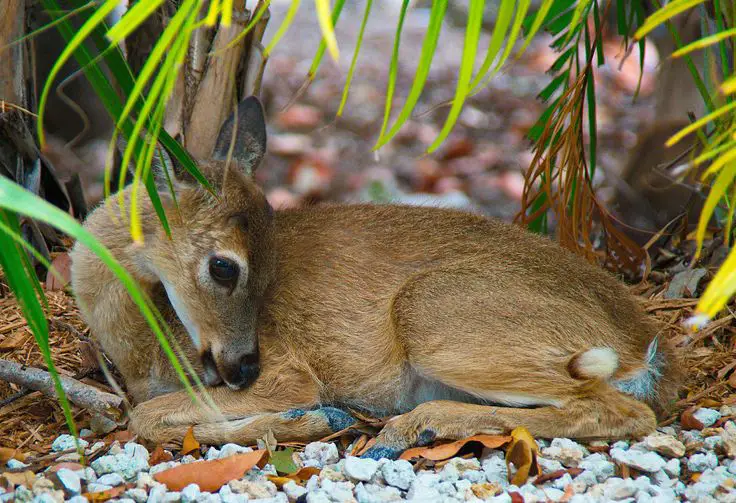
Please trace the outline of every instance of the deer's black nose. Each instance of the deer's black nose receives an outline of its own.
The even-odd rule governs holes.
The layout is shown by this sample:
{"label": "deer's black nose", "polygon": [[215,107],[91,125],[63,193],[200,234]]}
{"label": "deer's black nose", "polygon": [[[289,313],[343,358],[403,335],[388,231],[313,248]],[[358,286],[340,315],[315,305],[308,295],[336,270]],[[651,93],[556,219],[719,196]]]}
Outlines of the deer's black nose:
{"label": "deer's black nose", "polygon": [[259,356],[257,352],[255,353],[236,354],[224,354],[221,363],[218,367],[222,379],[231,389],[241,389],[246,387],[253,383],[260,373]]}

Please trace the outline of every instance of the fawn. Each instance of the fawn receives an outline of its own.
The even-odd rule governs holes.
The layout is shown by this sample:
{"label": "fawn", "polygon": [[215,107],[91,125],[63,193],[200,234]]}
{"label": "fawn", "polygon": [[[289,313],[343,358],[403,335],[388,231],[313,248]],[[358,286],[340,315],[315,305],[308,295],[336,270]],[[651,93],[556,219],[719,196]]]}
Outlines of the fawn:
{"label": "fawn", "polygon": [[223,125],[211,160],[198,164],[216,189],[216,196],[199,186],[176,165],[157,167],[173,171],[177,204],[163,193],[173,239],[167,238],[148,200],[142,202],[145,241],[134,245],[124,222],[109,215],[120,211],[116,197],[110,198],[87,218],[86,224],[141,284],[171,324],[177,340],[202,377],[219,412],[189,398],[127,292],[93,253],[77,245],[73,252],[73,288],[93,333],[122,374],[137,405],[132,412],[132,429],[151,441],[180,441],[191,424],[201,443],[251,443],[271,430],[280,440],[315,441],[353,423],[349,408],[380,416],[400,414],[385,426],[367,457],[393,457],[405,448],[437,438],[454,439],[477,433],[500,433],[521,425],[541,437],[612,438],[646,435],[656,427],[655,411],[664,412],[676,393],[677,369],[672,351],[627,288],[613,277],[549,240],[506,223],[458,211],[423,207],[356,205],[330,205],[274,212],[251,177],[266,151],[265,119],[259,101],[251,96]]}

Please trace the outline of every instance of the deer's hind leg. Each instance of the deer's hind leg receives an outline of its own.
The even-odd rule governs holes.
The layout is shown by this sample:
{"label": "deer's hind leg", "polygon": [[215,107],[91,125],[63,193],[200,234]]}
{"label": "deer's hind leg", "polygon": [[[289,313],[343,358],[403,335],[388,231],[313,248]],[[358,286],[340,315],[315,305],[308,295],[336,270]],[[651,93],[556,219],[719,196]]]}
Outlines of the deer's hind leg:
{"label": "deer's hind leg", "polygon": [[[589,343],[564,333],[568,326],[585,328],[586,318],[597,313],[585,313],[584,307],[573,313],[564,299],[530,299],[530,305],[521,305],[519,291],[508,293],[518,285],[500,283],[490,288],[483,271],[464,268],[457,270],[437,270],[419,275],[406,284],[393,301],[393,327],[406,352],[409,365],[427,389],[448,387],[458,391],[456,401],[432,399],[431,392],[418,399],[414,409],[392,420],[379,435],[375,448],[366,454],[370,457],[396,456],[403,449],[439,438],[456,439],[479,433],[501,434],[521,425],[538,437],[609,438],[638,437],[649,433],[656,428],[655,415],[649,406],[617,390],[602,375],[615,370],[616,362],[606,362],[609,352],[605,349],[591,353]],[[569,365],[572,356],[592,353],[588,363],[603,377],[581,379],[570,374]],[[556,340],[544,334],[544,330],[563,332]],[[564,311],[572,318],[554,326]],[[435,398],[448,398],[447,391]]]}

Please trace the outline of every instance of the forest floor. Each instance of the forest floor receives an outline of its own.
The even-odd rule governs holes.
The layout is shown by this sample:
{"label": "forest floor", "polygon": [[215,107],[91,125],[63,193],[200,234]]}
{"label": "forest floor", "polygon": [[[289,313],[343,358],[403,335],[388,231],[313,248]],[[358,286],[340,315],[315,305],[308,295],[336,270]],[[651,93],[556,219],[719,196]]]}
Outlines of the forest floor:
{"label": "forest floor", "polygon": [[[425,92],[415,114],[398,137],[376,155],[370,151],[381,125],[388,61],[393,41],[397,1],[383,0],[369,24],[345,114],[335,119],[355,35],[362,15],[362,5],[349,2],[337,30],[344,57],[338,66],[326,57],[317,79],[290,107],[285,109],[302,85],[319,39],[311,13],[305,8],[269,61],[264,81],[264,101],[269,117],[269,159],[257,174],[274,206],[283,207],[327,201],[388,200],[414,202],[417,194],[436,204],[455,205],[510,221],[519,208],[524,171],[533,157],[525,135],[545,106],[534,98],[549,80],[545,72],[555,57],[542,38],[469,102],[449,140],[435,156],[422,155],[441,128],[448,108],[435,106],[453,98],[458,53],[462,47],[462,29],[448,28],[443,34]],[[339,501],[340,491],[352,484],[349,493],[360,501],[391,501],[397,497],[433,501],[440,495],[460,499],[508,497],[508,501],[555,499],[571,501],[582,484],[592,500],[658,497],[652,486],[663,487],[662,473],[684,486],[674,491],[680,498],[688,485],[690,500],[733,499],[733,464],[727,464],[736,454],[736,381],[734,345],[734,314],[729,310],[700,333],[688,332],[681,323],[691,315],[698,296],[726,255],[717,241],[706,243],[706,253],[696,267],[688,270],[694,243],[684,240],[678,250],[653,256],[651,274],[630,288],[641,297],[647,311],[663,323],[663,335],[681,350],[687,378],[673,415],[662,423],[662,434],[683,445],[667,440],[669,449],[602,443],[578,445],[540,441],[541,478],[502,485],[498,447],[510,453],[509,441],[491,449],[472,442],[435,461],[421,454],[406,485],[386,473],[401,472],[403,465],[349,467],[321,443],[294,457],[299,463],[313,467],[318,480],[306,483],[314,501]],[[38,484],[36,493],[70,497],[74,492],[49,473],[63,469],[78,472],[76,453],[57,438],[68,431],[59,404],[51,397],[0,382],[0,462],[14,458],[30,466],[11,462],[8,468],[0,468],[0,501],[5,501],[13,487],[23,486],[28,470],[39,473],[50,468],[44,477],[53,487]],[[646,61],[640,95],[632,102],[638,78],[638,61],[628,59],[620,71],[615,57],[623,55],[618,39],[606,40],[609,63],[597,71],[599,178],[594,181],[604,199],[636,140],[636,133],[651,121],[657,57]],[[67,290],[48,290],[52,356],[60,374],[112,393],[102,375],[89,332]],[[0,283],[0,358],[32,367],[45,368],[41,355],[12,295]],[[74,418],[91,446],[102,440],[94,451],[88,450],[88,461],[125,454],[118,445],[131,439],[124,420],[116,424],[73,406]],[[397,83],[397,101],[407,95],[421,44],[425,11],[415,10],[407,18],[401,52],[402,62]],[[234,487],[218,493],[221,501],[240,495],[295,499],[302,494],[292,483],[261,469],[250,488]],[[82,493],[101,488],[101,494],[87,498],[97,501],[123,496],[143,502],[158,488],[136,474],[125,483],[105,484],[82,478]],[[213,459],[221,455],[202,446],[183,453],[179,447],[148,445],[147,464],[182,462],[182,455]],[[363,435],[347,433],[334,439],[340,454],[361,452],[375,431],[368,427]],[[653,468],[627,452],[654,453],[663,460],[679,459],[677,473],[655,459]],[[286,2],[274,2],[273,19],[280,19]],[[415,479],[437,472],[439,479],[420,484]],[[457,493],[443,494],[449,479]],[[273,493],[275,487],[293,489],[292,493]],[[474,480],[471,472],[484,472],[482,480]],[[298,452],[304,445],[288,444]],[[518,460],[507,479],[519,468]],[[207,499],[197,494],[190,501]],[[597,480],[584,480],[593,472]]]}

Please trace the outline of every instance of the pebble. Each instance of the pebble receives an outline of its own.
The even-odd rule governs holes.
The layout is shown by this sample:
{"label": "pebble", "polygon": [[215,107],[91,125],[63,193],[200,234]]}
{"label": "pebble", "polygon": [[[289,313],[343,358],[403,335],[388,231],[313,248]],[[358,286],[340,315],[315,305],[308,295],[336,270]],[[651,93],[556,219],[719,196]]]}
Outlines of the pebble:
{"label": "pebble", "polygon": [[117,473],[109,473],[98,477],[96,483],[101,484],[108,485],[113,487],[116,486],[121,485],[126,482],[121,475]]}
{"label": "pebble", "polygon": [[180,494],[182,503],[195,503],[198,499],[201,492],[199,486],[196,484],[190,484],[183,488]]}
{"label": "pebble", "polygon": [[577,467],[578,464],[588,453],[587,449],[572,440],[563,438],[554,438],[551,443],[550,446],[542,449],[542,455],[547,458],[558,461],[567,467]]}
{"label": "pebble", "polygon": [[62,468],[56,472],[56,476],[61,484],[67,492],[75,495],[81,493],[81,479],[79,475],[74,471],[66,468]]}
{"label": "pebble", "polygon": [[672,436],[657,432],[644,438],[644,445],[647,449],[669,457],[676,458],[684,456],[686,449],[684,444]]}
{"label": "pebble", "polygon": [[337,463],[339,456],[336,445],[332,443],[314,442],[306,445],[304,452],[300,455],[304,467],[310,467],[323,468],[325,465]]}
{"label": "pebble", "polygon": [[706,453],[697,453],[690,456],[687,462],[688,470],[692,472],[703,472],[710,468],[714,468],[718,466],[718,459],[714,452],[710,452]]}
{"label": "pebble", "polygon": [[404,490],[408,490],[410,486],[415,479],[416,475],[413,470],[412,464],[405,460],[398,460],[394,461],[388,462],[381,466],[382,473],[385,480],[388,485]]}
{"label": "pebble", "polygon": [[221,459],[229,457],[236,454],[240,454],[245,453],[252,452],[251,448],[231,443],[229,443],[222,446],[216,459]]}
{"label": "pebble", "polygon": [[344,473],[353,480],[362,481],[370,481],[378,469],[378,461],[371,459],[349,456],[345,459],[344,466]]}
{"label": "pebble", "polygon": [[655,453],[632,449],[627,450],[611,449],[611,456],[614,460],[638,470],[650,473],[654,473],[660,470],[666,465],[666,461],[659,455]]}
{"label": "pebble", "polygon": [[15,459],[11,459],[7,461],[6,465],[9,469],[13,470],[17,470],[28,467],[29,465],[18,460]]}
{"label": "pebble", "polygon": [[[60,452],[69,450],[76,449],[76,445],[75,438],[71,435],[66,434],[62,434],[54,440],[51,447],[53,452]],[[79,446],[83,449],[87,447],[89,444],[86,440],[82,439],[78,439]]]}
{"label": "pebble", "polygon": [[721,413],[716,410],[708,408],[700,408],[694,412],[693,417],[703,424],[705,428],[712,426],[716,421],[721,418]]}
{"label": "pebble", "polygon": [[113,473],[117,473],[127,480],[133,479],[138,473],[149,468],[147,459],[137,456],[134,457],[124,452],[114,455],[105,455],[91,462],[91,466],[95,471],[98,476]]}

